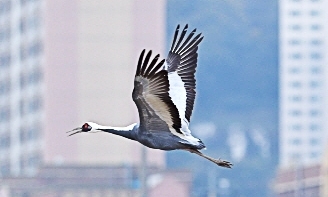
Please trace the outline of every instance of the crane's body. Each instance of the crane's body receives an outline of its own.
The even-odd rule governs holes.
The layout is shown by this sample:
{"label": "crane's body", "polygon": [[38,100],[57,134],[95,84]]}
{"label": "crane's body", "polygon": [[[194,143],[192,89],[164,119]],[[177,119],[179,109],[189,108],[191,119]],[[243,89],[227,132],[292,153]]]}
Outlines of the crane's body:
{"label": "crane's body", "polygon": [[231,168],[232,163],[218,159],[214,159],[203,154],[199,150],[206,148],[201,140],[193,136],[188,128],[196,94],[196,86],[195,73],[197,65],[197,56],[198,44],[202,41],[203,37],[199,34],[194,37],[195,29],[184,40],[188,25],[186,25],[179,37],[179,25],[176,29],[172,45],[167,58],[157,63],[160,55],[156,55],[151,61],[151,50],[145,55],[145,49],[140,55],[135,76],[132,97],[137,107],[139,115],[140,123],[135,123],[126,127],[116,127],[104,126],[91,122],[87,122],[81,127],[76,128],[71,135],[82,132],[97,132],[101,131],[110,133],[137,141],[150,148],[165,150],[185,150],[199,155],[215,163],[220,166]]}

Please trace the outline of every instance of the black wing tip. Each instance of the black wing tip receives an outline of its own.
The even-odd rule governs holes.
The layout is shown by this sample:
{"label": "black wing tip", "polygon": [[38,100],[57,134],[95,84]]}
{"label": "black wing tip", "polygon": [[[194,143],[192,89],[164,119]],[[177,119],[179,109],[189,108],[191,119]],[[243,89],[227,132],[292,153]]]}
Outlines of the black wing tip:
{"label": "black wing tip", "polygon": [[[203,40],[204,36],[202,36],[202,33],[200,33],[195,36],[194,35],[197,30],[197,28],[193,29],[188,35],[186,39],[184,39],[185,36],[187,32],[188,26],[188,24],[186,24],[183,30],[179,36],[179,29],[180,25],[178,25],[175,33],[170,52],[179,54],[184,51],[189,49],[190,47],[194,47],[196,46]],[[184,41],[180,47],[180,45],[183,40],[185,40]],[[179,38],[177,43],[176,44],[177,38]],[[196,43],[198,44],[195,44]]]}
{"label": "black wing tip", "polygon": [[[188,27],[188,24],[186,24],[184,28],[185,29],[189,28]],[[176,29],[179,29],[180,28],[180,24],[178,24]]]}
{"label": "black wing tip", "polygon": [[188,24],[186,24],[183,30],[183,31],[187,31],[188,28]]}
{"label": "black wing tip", "polygon": [[147,55],[151,56],[152,52],[152,50],[149,50],[147,54]]}
{"label": "black wing tip", "polygon": [[160,54],[157,54],[155,57],[157,60],[160,56]]}
{"label": "black wing tip", "polygon": [[135,75],[136,76],[140,75],[141,67],[142,67],[142,63],[145,51],[145,50],[144,48],[140,54],[138,61],[137,67]]}
{"label": "black wing tip", "polygon": [[[159,62],[158,61],[159,57],[160,59],[160,54],[156,54],[152,59],[152,50],[147,51],[146,49],[143,49],[139,57],[136,74],[134,75],[137,76],[150,77],[159,71],[160,71],[165,61],[165,59],[164,59]],[[144,54],[147,53],[146,55]]]}

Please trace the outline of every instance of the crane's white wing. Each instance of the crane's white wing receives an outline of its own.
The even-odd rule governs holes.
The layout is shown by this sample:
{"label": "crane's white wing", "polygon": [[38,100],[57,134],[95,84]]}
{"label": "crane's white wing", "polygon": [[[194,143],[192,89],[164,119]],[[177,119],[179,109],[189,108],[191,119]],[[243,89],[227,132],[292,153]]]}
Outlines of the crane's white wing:
{"label": "crane's white wing", "polygon": [[168,74],[167,70],[163,70],[164,59],[156,65],[159,55],[154,58],[148,66],[151,54],[150,50],[144,59],[145,50],[143,50],[139,58],[138,64],[135,76],[134,84],[134,88],[132,96],[134,101],[136,104],[138,109],[140,120],[140,127],[148,131],[169,131],[175,133],[181,133],[180,129],[181,127],[181,122],[178,111],[171,98],[169,94],[169,87]]}
{"label": "crane's white wing", "polygon": [[188,25],[186,25],[179,37],[179,39],[177,40],[179,32],[179,25],[178,25],[175,32],[171,48],[167,57],[166,62],[167,64],[165,68],[168,70],[168,76],[170,88],[169,94],[173,102],[176,106],[178,110],[181,121],[181,126],[182,132],[186,133],[190,133],[188,127],[194,104],[196,93],[196,84],[195,75],[197,64],[197,56],[198,44],[202,41],[203,37],[199,34],[194,37],[196,30],[195,28],[184,40],[187,31]]}

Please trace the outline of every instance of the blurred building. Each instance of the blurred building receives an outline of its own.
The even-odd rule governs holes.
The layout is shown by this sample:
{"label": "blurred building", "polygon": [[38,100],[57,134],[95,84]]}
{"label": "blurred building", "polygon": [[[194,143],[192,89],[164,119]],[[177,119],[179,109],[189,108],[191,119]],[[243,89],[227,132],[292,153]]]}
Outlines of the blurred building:
{"label": "blurred building", "polygon": [[305,165],[291,166],[279,169],[275,178],[273,185],[273,190],[276,197],[292,197],[296,196],[307,197],[328,197],[328,149],[325,149],[324,154],[324,158],[321,163],[310,165]]}
{"label": "blurred building", "polygon": [[315,197],[321,197],[320,192],[322,189],[322,180],[321,169],[322,171],[321,165],[315,165],[307,167],[298,167],[292,168],[280,169],[277,175],[274,185],[274,192],[276,197]]}
{"label": "blurred building", "polygon": [[[65,132],[81,125],[86,121],[94,121],[104,125],[125,126],[138,121],[138,113],[132,98],[134,74],[139,55],[143,48],[151,49],[156,53],[162,53],[165,46],[165,1],[111,1],[105,0],[95,1],[66,1],[62,0],[32,1],[19,1],[1,0],[0,5],[0,137],[0,176],[34,175],[41,163],[72,164],[97,164],[118,165],[123,164],[136,165],[141,163],[141,144],[117,136],[99,133],[95,135],[78,135],[68,138]],[[160,167],[165,167],[164,151],[148,150],[148,164]]]}
{"label": "blurred building", "polygon": [[[74,0],[70,1],[62,0],[46,0],[45,23],[46,27],[45,40],[45,57],[46,61],[45,74],[45,107],[46,117],[43,149],[46,163],[66,164],[70,163],[87,164],[109,164],[113,165],[126,164],[139,164],[141,156],[141,144],[116,136],[104,133],[90,134],[80,134],[68,138],[65,132],[83,124],[87,121],[93,121],[103,125],[120,126],[125,126],[138,121],[137,109],[132,99],[133,82],[136,65],[139,55],[144,48],[151,49],[156,53],[162,53],[165,46],[165,1],[121,1],[117,0],[113,1],[105,0],[94,1],[84,0],[80,1]],[[153,165],[164,167],[165,163],[164,152],[148,149],[148,162]]]}
{"label": "blurred building", "polygon": [[[165,37],[165,1],[114,1],[102,0],[98,1],[76,0],[17,1],[1,0],[0,5],[0,196],[11,197],[42,196],[139,196],[141,192],[143,178],[139,171],[143,146],[136,142],[109,134],[84,134],[67,137],[66,131],[82,125],[86,121],[93,121],[103,125],[124,126],[138,121],[138,113],[132,98],[133,83],[136,66],[139,55],[144,48],[160,54],[164,59]],[[147,149],[148,161],[147,175],[148,196],[190,196],[191,173],[186,171],[165,171],[165,156],[163,151]]]}
{"label": "blurred building", "polygon": [[280,39],[279,43],[280,51],[280,148],[280,166],[285,167],[297,163],[303,165],[314,164],[321,161],[328,135],[327,109],[328,99],[328,76],[326,68],[328,64],[328,55],[326,52],[328,48],[328,0],[311,0],[307,1],[295,0],[288,1],[279,1],[279,31]]}
{"label": "blurred building", "polygon": [[[111,196],[115,197],[120,196],[140,196],[140,181],[138,178],[138,169],[129,165],[123,166],[84,166],[68,165],[64,166],[43,166],[35,177],[7,178],[0,180],[0,197],[24,197],[28,196],[35,197],[69,197],[84,196],[107,197]],[[191,179],[191,173],[187,171],[173,171],[161,170],[157,168],[149,168],[148,193],[148,197],[164,197],[173,196],[186,197],[190,196]]]}
{"label": "blurred building", "polygon": [[42,75],[42,71],[44,63],[43,48],[43,33],[44,27],[42,23],[43,1],[21,1],[1,0],[0,3],[0,178],[4,176],[12,175],[16,176],[21,175],[30,175],[35,173],[39,165],[42,158],[41,142],[42,138],[44,109],[43,108],[43,89],[44,85]]}

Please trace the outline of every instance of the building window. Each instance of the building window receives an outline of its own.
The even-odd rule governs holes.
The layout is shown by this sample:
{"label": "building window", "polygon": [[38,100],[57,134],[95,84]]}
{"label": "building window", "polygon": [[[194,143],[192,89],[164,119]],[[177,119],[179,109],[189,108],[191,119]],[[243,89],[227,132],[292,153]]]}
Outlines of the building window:
{"label": "building window", "polygon": [[311,16],[319,16],[319,14],[320,14],[318,10],[311,10],[310,13]]}
{"label": "building window", "polygon": [[3,106],[1,107],[0,108],[0,122],[8,122],[10,118],[10,110],[8,106]]}
{"label": "building window", "polygon": [[290,86],[294,88],[298,88],[302,87],[302,83],[299,81],[292,81],[291,83],[290,81]]}
{"label": "building window", "polygon": [[321,25],[317,24],[313,24],[315,25],[311,25],[310,29],[314,31],[320,30],[321,29]]}
{"label": "building window", "polygon": [[23,72],[21,73],[20,74],[20,88],[23,89],[25,88],[26,84],[26,80],[25,73]]}
{"label": "building window", "polygon": [[0,137],[0,148],[2,149],[9,148],[10,146],[10,138],[9,134],[5,135],[7,134],[2,134]]}
{"label": "building window", "polygon": [[32,169],[32,170],[37,168],[40,164],[41,160],[40,155],[37,153],[28,153],[30,154],[26,154],[21,158],[21,162],[20,164],[22,168],[27,172],[25,173],[29,173],[27,171]]}
{"label": "building window", "polygon": [[10,53],[8,52],[3,52],[5,53],[0,53],[0,68],[3,67],[8,67],[10,66],[11,58]]}
{"label": "building window", "polygon": [[319,116],[321,113],[320,111],[316,109],[311,109],[313,110],[310,110],[309,114],[311,115],[309,116],[315,117]]}
{"label": "building window", "polygon": [[11,1],[9,0],[4,0],[0,1],[0,14],[3,14],[8,13],[11,9]]}
{"label": "building window", "polygon": [[9,41],[10,39],[10,28],[9,24],[5,25],[0,26],[0,43],[2,42]]}
{"label": "building window", "polygon": [[295,67],[291,67],[289,70],[290,73],[293,74],[299,74],[301,71],[300,67],[293,66]]}
{"label": "building window", "polygon": [[294,25],[290,25],[290,27],[289,28],[294,31],[298,31],[302,29],[301,25],[295,24]]}
{"label": "building window", "polygon": [[319,156],[321,155],[317,152],[311,152],[310,155],[311,158],[314,159],[321,157]]}
{"label": "building window", "polygon": [[27,72],[22,72],[20,75],[20,88],[23,89],[27,86],[32,84],[36,84],[40,82],[42,78],[42,74],[40,68],[36,67],[33,71]]}
{"label": "building window", "polygon": [[311,81],[310,84],[311,89],[312,88],[316,88],[320,87],[321,83],[318,81]]}
{"label": "building window", "polygon": [[294,153],[296,152],[292,153],[289,154],[292,162],[298,162],[301,158],[301,157],[300,153]]}
{"label": "building window", "polygon": [[40,26],[40,12],[37,8],[33,13],[23,15],[20,19],[19,28],[21,33],[23,34],[27,32],[32,31],[36,29]]}
{"label": "building window", "polygon": [[25,141],[25,134],[26,136],[25,132],[26,134],[25,130],[27,129],[23,128],[20,128],[20,134],[19,132],[20,136],[20,143],[24,143]]}
{"label": "building window", "polygon": [[30,3],[35,1],[37,0],[20,0],[20,4],[23,6],[27,4],[28,3]]}
{"label": "building window", "polygon": [[315,46],[322,45],[322,40],[318,39],[314,39],[310,41],[310,44]]}
{"label": "building window", "polygon": [[301,43],[301,41],[297,39],[292,39],[287,42],[291,45],[297,46],[295,45],[300,45]]}
{"label": "building window", "polygon": [[297,109],[293,110],[290,110],[290,115],[297,117],[297,116],[301,116],[301,114],[302,114],[300,110],[295,110]]}
{"label": "building window", "polygon": [[9,79],[3,79],[2,81],[1,79],[0,86],[0,96],[3,95],[5,95],[9,93],[10,91],[10,83]]}
{"label": "building window", "polygon": [[292,16],[300,16],[301,14],[300,10],[292,10],[288,13]]}
{"label": "building window", "polygon": [[23,62],[28,56],[27,55],[27,48],[26,44],[22,44],[20,48],[20,58]]}
{"label": "building window", "polygon": [[20,142],[23,143],[29,141],[34,141],[38,139],[39,138],[40,130],[41,129],[39,124],[35,124],[31,125],[27,127],[26,126],[22,127],[21,126],[20,133]]}
{"label": "building window", "polygon": [[295,125],[291,125],[291,130],[296,131],[301,131],[302,129],[302,128],[301,124],[293,124]]}
{"label": "building window", "polygon": [[320,129],[320,125],[313,123],[311,125],[310,123],[309,129],[314,132],[321,130]]}
{"label": "building window", "polygon": [[303,101],[302,100],[302,96],[298,95],[293,95],[289,97],[290,101],[297,102]]}
{"label": "building window", "polygon": [[296,139],[292,139],[291,142],[292,145],[296,145],[297,146],[301,144],[301,139],[297,138]]}
{"label": "building window", "polygon": [[39,154],[34,154],[30,156],[27,161],[28,167],[32,168],[36,168],[40,163],[40,158]]}
{"label": "building window", "polygon": [[311,101],[309,102],[316,103],[314,102],[319,102],[321,100],[321,96],[317,95],[313,95],[311,96],[310,96],[309,100]]}
{"label": "building window", "polygon": [[310,56],[311,58],[312,59],[316,59],[317,60],[322,58],[321,54],[318,52],[313,52],[313,54],[312,52]]}
{"label": "building window", "polygon": [[322,70],[320,66],[315,66],[311,67],[311,73],[314,74],[318,74],[322,73]]}
{"label": "building window", "polygon": [[30,100],[29,103],[29,107],[28,105],[29,111],[30,112],[34,112],[38,111],[41,107],[42,103],[41,98],[38,96],[36,96]]}
{"label": "building window", "polygon": [[29,46],[28,53],[28,55],[32,57],[38,56],[42,50],[42,45],[40,41],[38,40],[34,42]]}
{"label": "building window", "polygon": [[25,99],[21,99],[20,102],[20,107],[19,105],[20,111],[20,116],[23,117],[25,115],[26,111],[26,100]]}
{"label": "building window", "polygon": [[41,52],[43,48],[41,41],[37,40],[33,42],[28,44],[24,43],[21,45],[20,52],[20,58],[22,61],[26,59],[27,58],[35,57],[39,55]]}
{"label": "building window", "polygon": [[10,167],[8,159],[7,161],[1,161],[0,164],[0,176],[8,176],[10,173]]}
{"label": "building window", "polygon": [[42,106],[42,100],[40,96],[36,95],[36,96],[29,98],[22,99],[20,102],[20,115],[23,116],[28,113],[32,113],[36,112],[40,110]]}
{"label": "building window", "polygon": [[316,138],[311,138],[310,141],[310,145],[312,146],[316,146],[320,145],[320,139]]}
{"label": "building window", "polygon": [[290,55],[291,59],[297,60],[302,59],[302,54],[300,53],[293,53]]}
{"label": "building window", "polygon": [[27,29],[27,17],[21,17],[19,26],[20,30],[20,31],[23,35],[26,31]]}
{"label": "building window", "polygon": [[28,80],[29,84],[35,84],[41,81],[42,75],[41,70],[38,68],[35,69],[31,72],[29,73]]}

